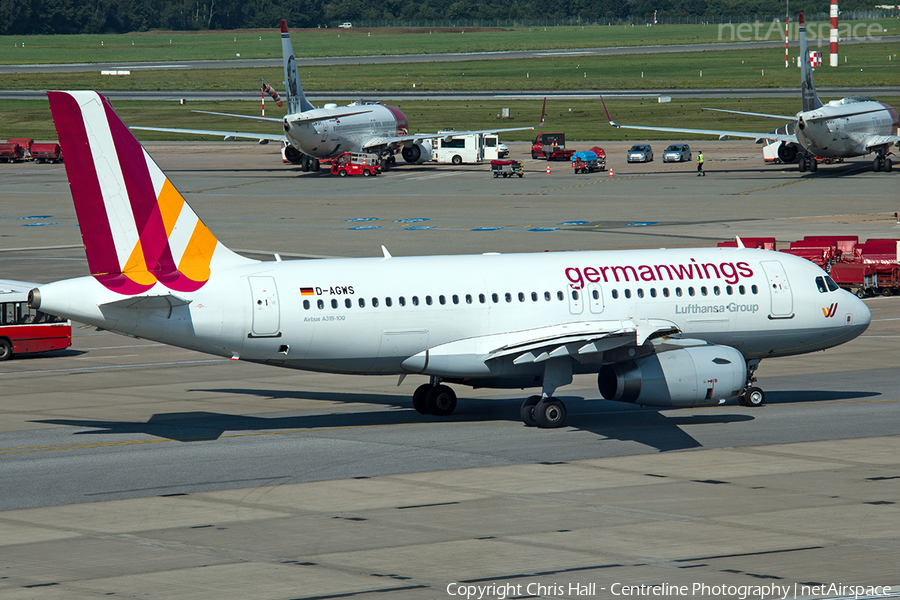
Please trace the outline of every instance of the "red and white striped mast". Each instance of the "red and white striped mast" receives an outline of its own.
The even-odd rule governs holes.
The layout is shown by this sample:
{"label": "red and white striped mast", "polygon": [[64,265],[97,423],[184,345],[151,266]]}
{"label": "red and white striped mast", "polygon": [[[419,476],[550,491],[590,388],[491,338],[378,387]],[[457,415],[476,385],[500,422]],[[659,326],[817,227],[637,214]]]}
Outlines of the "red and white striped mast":
{"label": "red and white striped mast", "polygon": [[785,27],[785,67],[788,68],[789,66],[789,51],[788,47],[789,39],[789,0],[786,0]]}
{"label": "red and white striped mast", "polygon": [[837,0],[831,0],[830,9],[830,66],[834,67],[838,66],[838,8]]}

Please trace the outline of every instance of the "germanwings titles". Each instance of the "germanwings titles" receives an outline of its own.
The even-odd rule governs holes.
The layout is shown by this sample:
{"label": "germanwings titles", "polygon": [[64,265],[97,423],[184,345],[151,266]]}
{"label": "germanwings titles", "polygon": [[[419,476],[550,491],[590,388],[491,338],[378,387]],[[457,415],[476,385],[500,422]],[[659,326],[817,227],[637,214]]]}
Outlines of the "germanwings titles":
{"label": "germanwings titles", "polygon": [[863,301],[840,289],[818,266],[797,256],[742,247],[454,256],[392,257],[386,250],[377,258],[260,262],[233,253],[207,228],[102,97],[94,91],[48,92],[88,260],[91,275],[38,286],[29,294],[32,307],[108,330],[234,359],[281,367],[338,373],[426,377],[411,399],[420,414],[450,415],[458,402],[450,384],[476,387],[540,389],[521,404],[521,419],[528,426],[562,427],[567,409],[553,393],[571,382],[574,374],[595,373],[604,399],[663,407],[715,405],[735,399],[748,406],[762,405],[766,397],[753,378],[760,360],[822,350],[851,340],[866,330],[871,316]]}

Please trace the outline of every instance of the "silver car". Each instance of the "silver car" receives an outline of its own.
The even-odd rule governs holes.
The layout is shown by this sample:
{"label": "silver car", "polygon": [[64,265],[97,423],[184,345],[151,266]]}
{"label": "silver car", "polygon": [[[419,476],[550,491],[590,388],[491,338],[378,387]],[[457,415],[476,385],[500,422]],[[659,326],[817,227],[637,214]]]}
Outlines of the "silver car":
{"label": "silver car", "polygon": [[692,158],[690,147],[686,144],[670,144],[663,153],[663,162],[683,162],[685,161],[690,162]]}
{"label": "silver car", "polygon": [[651,162],[653,159],[653,154],[651,146],[647,144],[634,144],[627,154],[627,163],[640,162]]}

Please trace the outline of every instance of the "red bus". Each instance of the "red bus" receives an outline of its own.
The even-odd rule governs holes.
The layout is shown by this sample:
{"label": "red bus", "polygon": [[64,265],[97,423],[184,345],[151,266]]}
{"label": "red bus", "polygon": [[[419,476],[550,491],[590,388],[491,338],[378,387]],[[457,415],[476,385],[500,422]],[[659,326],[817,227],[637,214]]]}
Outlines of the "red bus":
{"label": "red bus", "polygon": [[71,346],[71,322],[29,307],[27,301],[28,291],[38,286],[25,282],[0,280],[0,361],[11,359],[15,354],[36,353],[64,349]]}

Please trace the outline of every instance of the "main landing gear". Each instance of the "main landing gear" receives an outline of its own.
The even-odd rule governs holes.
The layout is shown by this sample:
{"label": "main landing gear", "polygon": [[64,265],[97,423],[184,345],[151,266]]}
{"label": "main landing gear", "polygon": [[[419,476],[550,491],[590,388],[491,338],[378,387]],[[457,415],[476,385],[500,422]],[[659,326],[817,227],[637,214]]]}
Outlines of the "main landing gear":
{"label": "main landing gear", "polygon": [[759,365],[759,360],[753,360],[748,362],[747,369],[748,376],[744,391],[739,399],[740,404],[747,407],[755,407],[762,406],[765,402],[765,392],[759,387],[752,386],[757,380],[754,376],[755,371]]}
{"label": "main landing gear", "polygon": [[413,395],[413,405],[416,411],[422,414],[429,414],[437,416],[447,416],[453,413],[457,405],[457,398],[455,392],[449,387],[440,383],[438,378],[432,377],[431,382],[420,386],[416,389]]}
{"label": "main landing gear", "polygon": [[883,154],[879,154],[873,161],[873,168],[875,172],[883,171],[886,172],[892,172],[892,162],[891,158],[887,157]]}
{"label": "main landing gear", "polygon": [[808,168],[809,172],[817,172],[818,163],[814,155],[809,155],[801,154],[798,158],[798,167],[800,172],[806,172]]}
{"label": "main landing gear", "polygon": [[552,397],[545,398],[535,395],[528,398],[524,401],[520,409],[520,417],[526,426],[545,428],[558,428],[564,426],[567,414],[565,406],[559,399]]}

